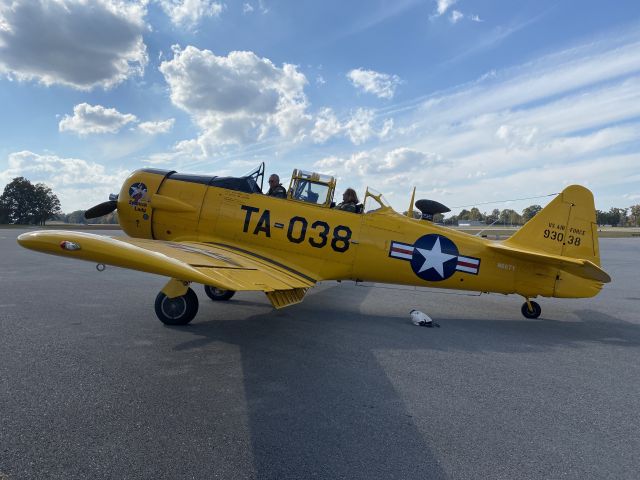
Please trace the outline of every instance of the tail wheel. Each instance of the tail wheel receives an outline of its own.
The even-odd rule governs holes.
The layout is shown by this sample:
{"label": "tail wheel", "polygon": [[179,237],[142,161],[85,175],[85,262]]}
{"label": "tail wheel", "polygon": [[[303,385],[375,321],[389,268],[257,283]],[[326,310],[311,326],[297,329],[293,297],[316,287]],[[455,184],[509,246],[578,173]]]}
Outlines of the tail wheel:
{"label": "tail wheel", "polygon": [[155,303],[155,311],[160,321],[167,325],[186,325],[194,318],[198,310],[198,299],[196,294],[190,287],[185,295],[173,298],[169,298],[165,294],[161,292],[157,295]]}
{"label": "tail wheel", "polygon": [[232,290],[228,290],[220,289],[206,285],[204,288],[206,294],[211,300],[216,301],[224,301],[228,300],[233,297],[236,292]]}
{"label": "tail wheel", "polygon": [[[531,319],[535,319],[539,317],[541,313],[541,308],[538,302],[533,301],[523,303],[521,310],[522,314],[527,318]],[[531,306],[531,308],[529,307],[529,302]]]}

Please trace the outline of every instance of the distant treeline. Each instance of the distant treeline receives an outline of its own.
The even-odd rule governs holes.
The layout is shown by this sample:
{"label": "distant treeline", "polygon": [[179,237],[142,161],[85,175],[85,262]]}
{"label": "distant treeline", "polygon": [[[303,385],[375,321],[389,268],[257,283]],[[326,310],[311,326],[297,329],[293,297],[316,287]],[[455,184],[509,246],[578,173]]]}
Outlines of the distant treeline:
{"label": "distant treeline", "polygon": [[[59,200],[49,187],[41,183],[33,185],[30,181],[23,177],[16,177],[6,186],[0,198],[0,224],[31,224],[44,225],[45,221],[51,220],[74,224],[118,224],[118,215],[116,211],[104,216],[87,221],[84,217],[84,210],[77,210],[68,214],[62,213]],[[457,225],[462,221],[472,221],[480,224],[493,225],[507,225],[518,226],[524,224],[542,210],[541,205],[531,205],[519,213],[511,209],[493,209],[491,213],[481,212],[476,206],[469,210],[464,209],[458,214],[446,218],[441,214],[435,214],[432,221],[449,225]],[[640,226],[640,203],[626,208],[611,208],[607,213],[596,209],[597,225],[626,226]],[[413,211],[414,217],[419,218],[421,212]]]}
{"label": "distant treeline", "polygon": [[[464,209],[458,215],[454,215],[445,218],[442,214],[434,215],[434,221],[448,225],[456,225],[461,221],[472,221],[488,225],[510,225],[517,226],[522,225],[535,216],[543,208],[539,205],[531,205],[519,213],[511,209],[503,209],[505,210],[494,209],[491,213],[481,212],[476,206],[468,210]],[[607,225],[624,227],[625,226],[640,226],[640,204],[624,208],[612,208],[607,212],[596,210],[596,221],[599,226]]]}
{"label": "distant treeline", "polygon": [[85,210],[77,210],[67,214],[63,213],[55,216],[52,220],[75,224],[119,224],[117,210],[104,216],[87,220],[84,217]]}

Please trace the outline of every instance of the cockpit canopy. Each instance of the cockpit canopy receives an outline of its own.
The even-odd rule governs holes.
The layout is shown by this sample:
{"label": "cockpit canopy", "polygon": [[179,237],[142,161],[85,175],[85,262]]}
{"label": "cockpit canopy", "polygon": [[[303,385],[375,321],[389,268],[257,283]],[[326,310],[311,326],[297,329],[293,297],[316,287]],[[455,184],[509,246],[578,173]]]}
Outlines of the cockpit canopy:
{"label": "cockpit canopy", "polygon": [[[333,202],[336,185],[336,178],[330,175],[298,169],[294,169],[287,194],[288,199],[312,204],[327,208],[334,206]],[[249,193],[262,193],[264,178],[265,166],[263,161],[257,168],[240,177],[216,177],[197,175],[193,175],[149,169],[143,170],[153,173],[161,173],[172,179],[195,183],[201,183],[210,186]],[[363,200],[364,206],[359,203],[357,213],[370,213],[375,211],[391,209],[382,194],[368,187]]]}
{"label": "cockpit canopy", "polygon": [[295,169],[292,175],[288,195],[290,199],[329,207],[333,200],[335,189],[336,181],[333,176],[327,175]]}

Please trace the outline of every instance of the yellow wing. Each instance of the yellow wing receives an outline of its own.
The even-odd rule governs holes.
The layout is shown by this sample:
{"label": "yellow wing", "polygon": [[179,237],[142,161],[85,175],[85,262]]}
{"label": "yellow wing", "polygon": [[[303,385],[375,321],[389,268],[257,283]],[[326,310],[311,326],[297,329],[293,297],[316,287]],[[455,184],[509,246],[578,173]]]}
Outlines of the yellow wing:
{"label": "yellow wing", "polygon": [[81,232],[57,231],[37,231],[19,235],[18,242],[24,247],[46,253],[127,268],[170,277],[181,281],[201,283],[226,290],[245,291],[264,291],[273,305],[277,308],[300,302],[308,288],[315,284],[315,279],[306,272],[300,271],[275,259],[226,243],[174,242],[117,237],[110,237]]}

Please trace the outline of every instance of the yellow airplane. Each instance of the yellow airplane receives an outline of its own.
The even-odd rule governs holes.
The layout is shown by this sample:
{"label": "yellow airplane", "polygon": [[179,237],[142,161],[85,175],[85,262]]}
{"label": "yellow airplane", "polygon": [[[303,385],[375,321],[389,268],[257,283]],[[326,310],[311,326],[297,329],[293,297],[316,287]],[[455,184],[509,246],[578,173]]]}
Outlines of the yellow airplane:
{"label": "yellow airplane", "polygon": [[[81,232],[44,230],[21,234],[17,241],[24,247],[46,253],[138,270],[170,278],[155,300],[155,312],[164,324],[185,325],[196,316],[199,300],[189,284],[201,283],[211,300],[229,300],[236,291],[263,291],[276,309],[301,302],[307,290],[322,280],[348,280],[521,295],[526,299],[521,310],[526,318],[538,318],[542,308],[530,299],[538,296],[572,298],[594,297],[611,278],[601,267],[593,194],[583,186],[570,185],[511,237],[499,243],[394,212],[379,193],[368,189],[356,213],[331,208],[337,181],[331,176],[299,170],[293,172],[286,199],[263,195],[264,164],[243,177],[220,177],[181,174],[171,171],[144,169],[133,172],[124,183],[118,195],[110,195],[110,200],[87,211],[86,216],[92,219],[117,209],[120,226],[131,238],[102,236]],[[425,218],[449,210],[437,202],[420,200],[415,203]],[[413,212],[413,195],[408,212]]]}

